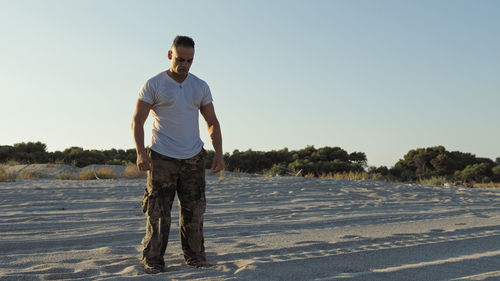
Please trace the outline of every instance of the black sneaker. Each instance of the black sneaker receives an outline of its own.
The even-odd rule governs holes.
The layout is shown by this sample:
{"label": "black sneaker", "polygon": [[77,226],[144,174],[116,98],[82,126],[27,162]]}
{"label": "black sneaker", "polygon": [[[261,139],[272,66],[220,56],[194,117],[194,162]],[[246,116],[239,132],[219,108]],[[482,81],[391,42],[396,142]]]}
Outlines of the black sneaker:
{"label": "black sneaker", "polygon": [[190,260],[185,262],[188,266],[196,268],[206,268],[210,266],[206,261]]}
{"label": "black sneaker", "polygon": [[156,264],[150,265],[144,263],[144,271],[149,274],[157,274],[165,271],[165,270],[164,266]]}

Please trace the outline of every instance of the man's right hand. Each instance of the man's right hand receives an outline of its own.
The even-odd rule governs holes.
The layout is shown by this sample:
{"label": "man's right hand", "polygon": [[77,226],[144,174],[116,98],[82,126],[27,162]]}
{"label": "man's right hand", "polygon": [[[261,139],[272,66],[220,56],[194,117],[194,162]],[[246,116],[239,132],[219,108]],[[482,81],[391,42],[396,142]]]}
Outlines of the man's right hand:
{"label": "man's right hand", "polygon": [[146,152],[142,152],[137,154],[137,161],[136,159],[137,166],[140,171],[146,171],[148,170],[153,171],[153,164],[151,159],[147,153]]}

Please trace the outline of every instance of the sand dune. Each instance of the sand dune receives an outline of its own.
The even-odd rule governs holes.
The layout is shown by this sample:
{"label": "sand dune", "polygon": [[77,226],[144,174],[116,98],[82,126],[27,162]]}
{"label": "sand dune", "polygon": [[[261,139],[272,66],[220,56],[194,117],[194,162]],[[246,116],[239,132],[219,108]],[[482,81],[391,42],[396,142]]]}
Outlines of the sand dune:
{"label": "sand dune", "polygon": [[126,166],[120,165],[105,165],[95,164],[80,168],[74,166],[59,164],[21,164],[19,165],[6,165],[2,167],[6,173],[14,176],[14,178],[26,178],[22,175],[25,174],[31,175],[27,178],[56,179],[62,175],[72,176],[76,178],[80,173],[88,170],[92,171],[96,171],[102,168],[104,168],[111,171],[115,177],[120,178],[126,178],[125,171]]}
{"label": "sand dune", "polygon": [[206,269],[194,269],[184,265],[179,240],[176,205],[166,258],[168,272],[155,275],[144,274],[140,262],[140,242],[144,233],[145,219],[140,208],[145,179],[133,179],[70,181],[48,179],[0,183],[0,280],[434,280],[500,280],[500,190],[435,187],[410,184],[394,184],[372,181],[350,181],[288,177],[265,178],[241,174],[228,174],[224,179],[214,176],[207,177],[207,192],[208,206],[205,218],[205,236],[208,259],[214,266]]}

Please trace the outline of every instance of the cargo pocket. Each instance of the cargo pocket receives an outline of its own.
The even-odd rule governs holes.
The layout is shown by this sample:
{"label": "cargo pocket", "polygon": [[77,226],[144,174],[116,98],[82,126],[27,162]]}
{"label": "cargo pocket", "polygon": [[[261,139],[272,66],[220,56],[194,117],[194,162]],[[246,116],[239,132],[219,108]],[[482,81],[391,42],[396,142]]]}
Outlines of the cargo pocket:
{"label": "cargo pocket", "polygon": [[153,192],[152,194],[148,194],[143,200],[143,212],[149,216],[149,217],[158,218],[161,216],[161,208],[160,199],[157,193]]}

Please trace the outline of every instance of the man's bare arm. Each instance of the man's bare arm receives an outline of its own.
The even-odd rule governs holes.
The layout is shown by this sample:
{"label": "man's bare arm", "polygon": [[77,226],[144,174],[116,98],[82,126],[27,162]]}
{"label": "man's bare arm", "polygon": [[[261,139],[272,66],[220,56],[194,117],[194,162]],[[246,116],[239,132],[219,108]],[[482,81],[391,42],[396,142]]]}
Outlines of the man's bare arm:
{"label": "man's bare arm", "polygon": [[216,116],[214,108],[213,103],[208,104],[200,107],[200,111],[205,120],[207,124],[208,132],[210,136],[213,146],[215,150],[215,155],[213,160],[211,169],[212,173],[216,173],[224,169],[225,165],[223,159],[222,141],[222,137],[220,125]]}
{"label": "man's bare arm", "polygon": [[132,131],[137,153],[137,167],[142,171],[153,170],[152,162],[150,158],[147,154],[144,143],[144,124],[149,114],[150,108],[151,110],[151,105],[143,101],[138,100],[136,105],[136,109],[133,117],[132,126]]}

